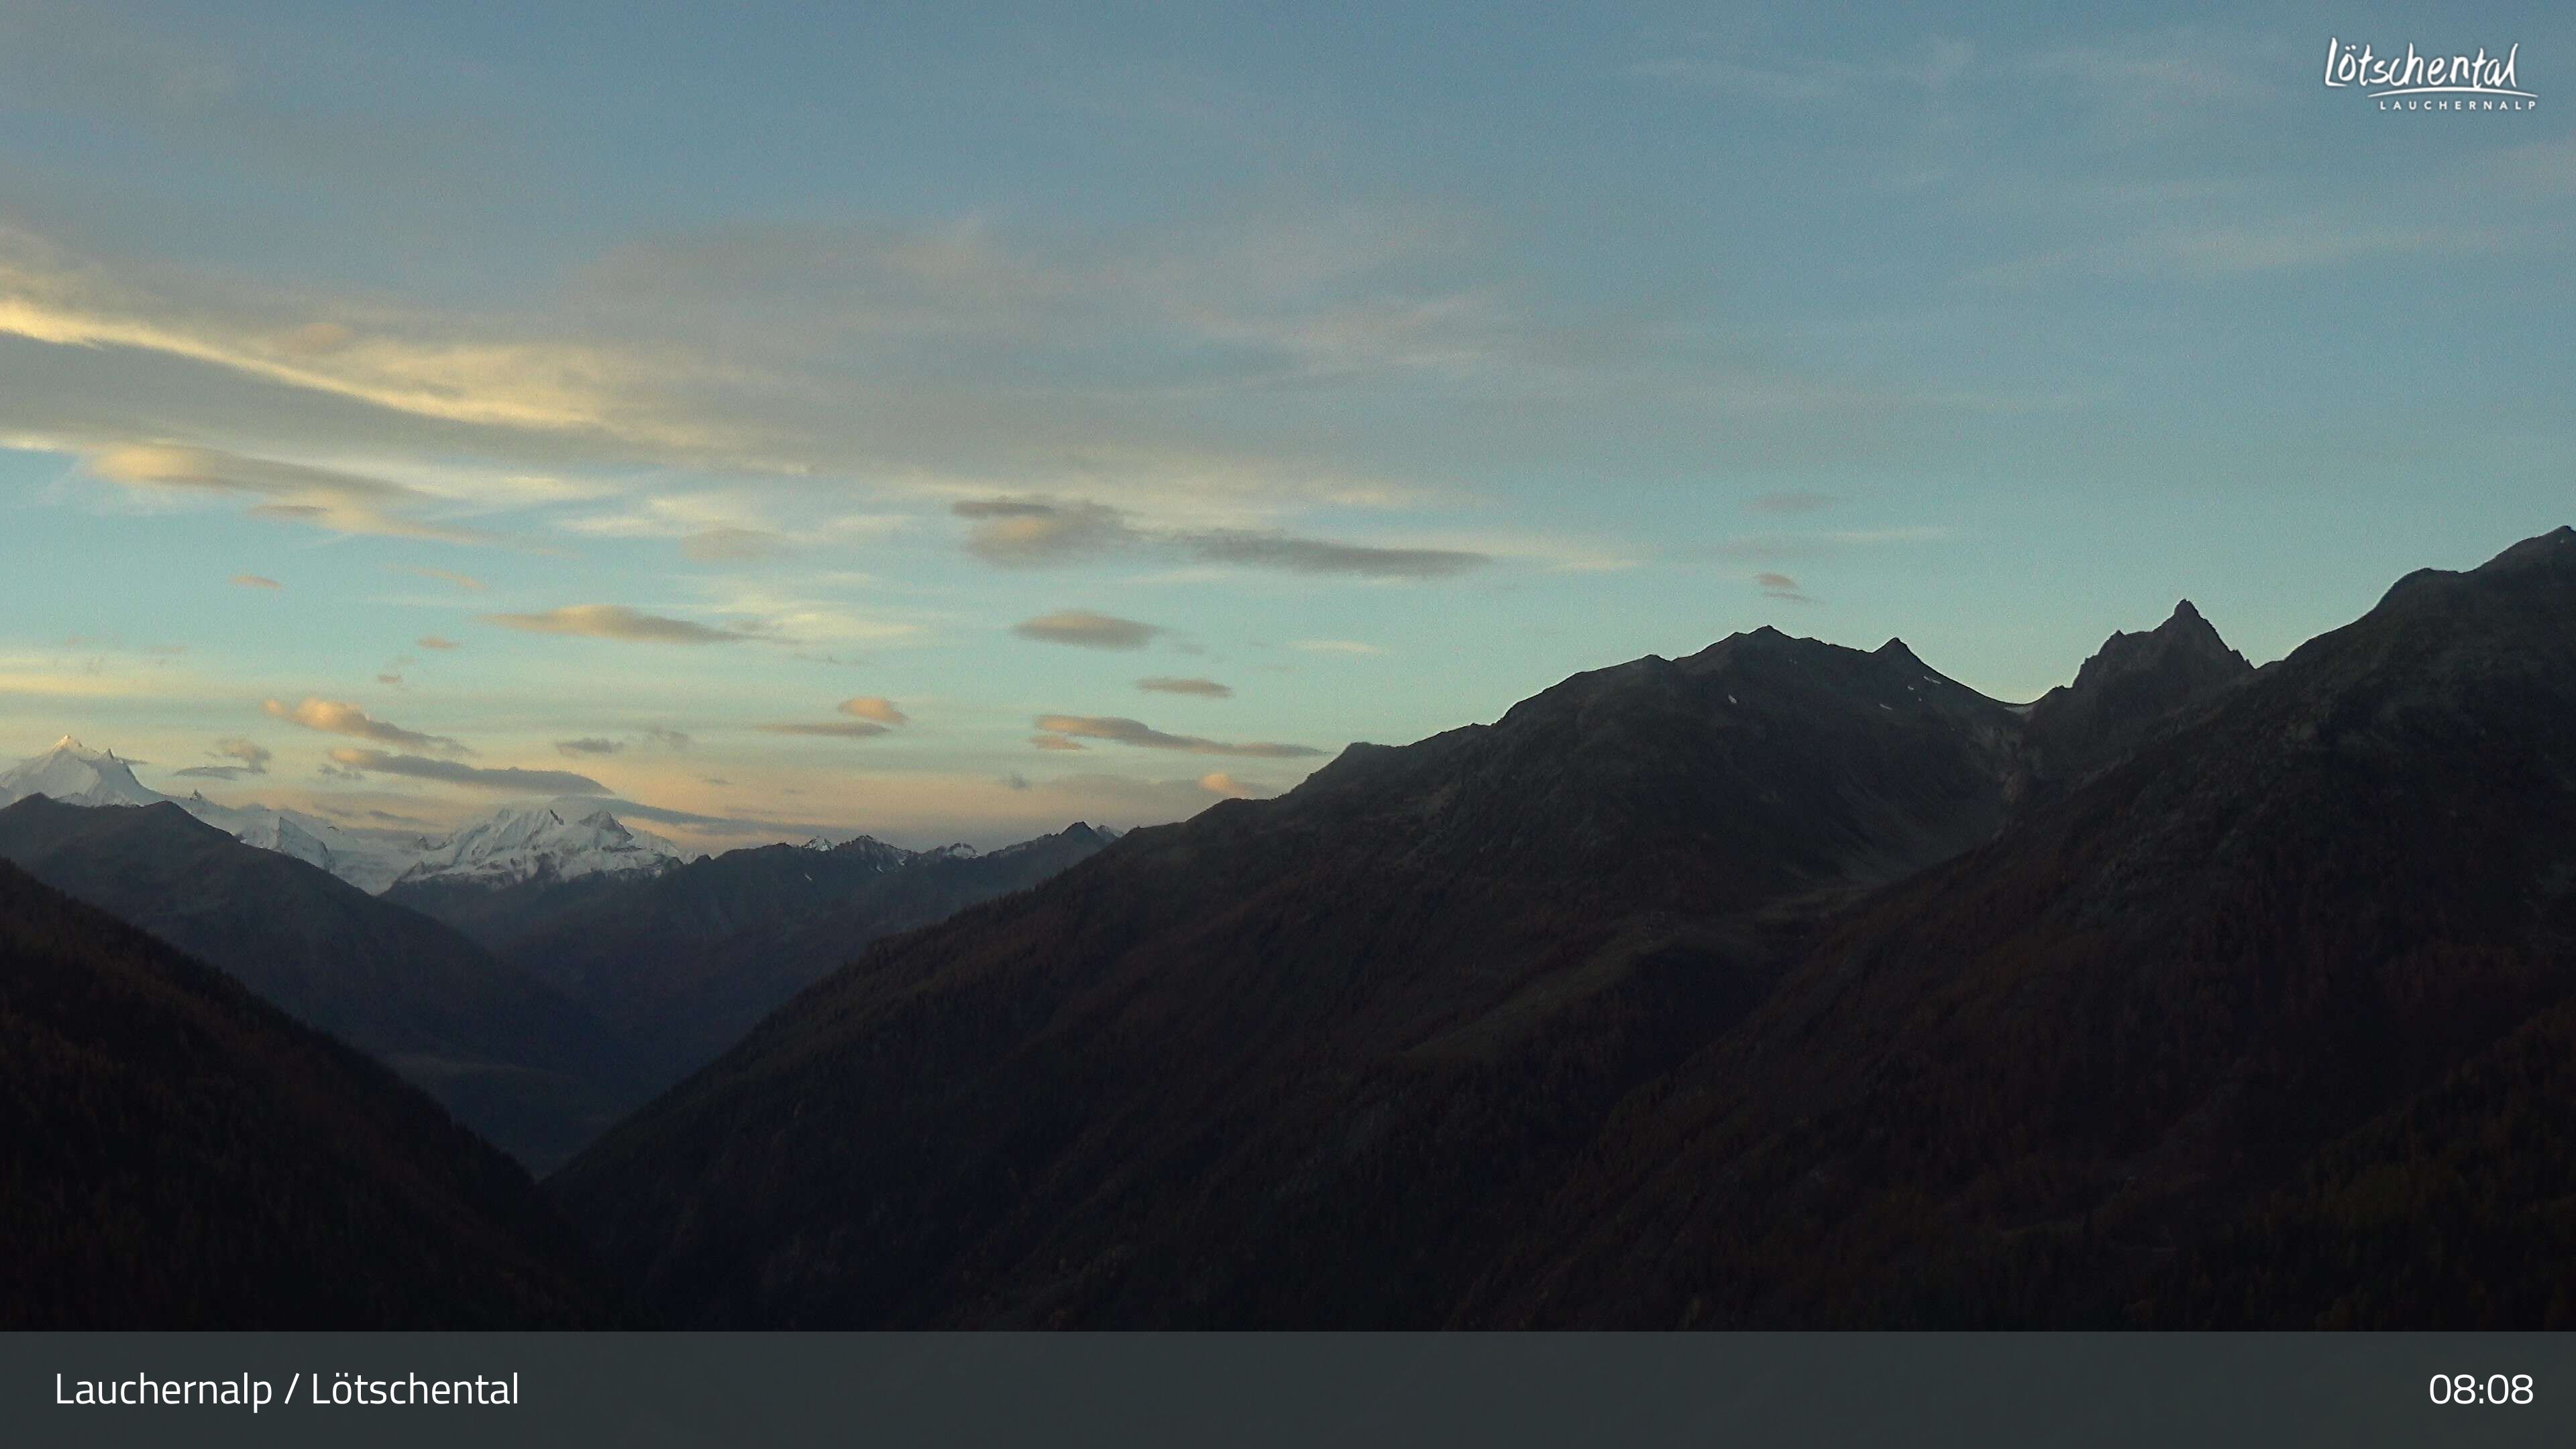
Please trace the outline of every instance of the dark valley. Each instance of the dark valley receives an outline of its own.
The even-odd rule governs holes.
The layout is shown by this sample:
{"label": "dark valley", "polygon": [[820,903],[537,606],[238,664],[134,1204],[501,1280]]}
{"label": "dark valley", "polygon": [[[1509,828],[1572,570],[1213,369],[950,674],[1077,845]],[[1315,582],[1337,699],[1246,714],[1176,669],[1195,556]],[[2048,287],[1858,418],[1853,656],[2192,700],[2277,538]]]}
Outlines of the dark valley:
{"label": "dark valley", "polygon": [[234,980],[0,863],[0,1141],[0,1242],[0,1320],[12,1328],[600,1328],[636,1321],[523,1171],[378,1064],[258,1000]]}

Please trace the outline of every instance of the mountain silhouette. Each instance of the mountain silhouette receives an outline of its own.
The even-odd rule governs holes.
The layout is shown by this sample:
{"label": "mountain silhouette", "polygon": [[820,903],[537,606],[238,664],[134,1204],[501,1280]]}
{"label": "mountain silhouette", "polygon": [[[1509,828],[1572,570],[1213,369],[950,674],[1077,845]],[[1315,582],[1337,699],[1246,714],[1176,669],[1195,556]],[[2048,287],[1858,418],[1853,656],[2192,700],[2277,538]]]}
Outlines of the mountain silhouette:
{"label": "mountain silhouette", "polygon": [[984,855],[914,855],[886,863],[880,843],[865,838],[822,852],[781,846],[696,862],[555,922],[508,945],[504,957],[550,981],[636,1043],[649,1084],[658,1089],[705,1065],[777,1008],[880,938],[939,922],[965,908],[1037,884],[1103,848],[1106,837],[1080,824]]}
{"label": "mountain silhouette", "polygon": [[1399,748],[1356,746],[1290,794],[1135,833],[1043,886],[872,948],[570,1164],[550,1186],[644,1294],[680,1322],[757,1326],[1088,1325],[2539,1324],[2565,1317],[2576,1159],[2563,1118],[2576,938],[2576,535],[2561,529],[2469,573],[2411,575],[2367,617],[2256,673],[2186,606],[2151,634],[2114,637],[2068,688],[2019,711],[1940,678],[1897,643],[1866,653],[1756,630],[1679,661],[1651,658],[1566,680],[1498,720]]}
{"label": "mountain silhouette", "polygon": [[2255,673],[2242,655],[2228,646],[2187,599],[2157,629],[2141,634],[2116,633],[2082,666],[2072,685],[2051,690],[2027,710],[2023,730],[2023,785],[2037,781],[2043,789],[2062,788],[2131,753],[2151,735]]}
{"label": "mountain silhouette", "polygon": [[1836,928],[1747,1020],[1621,1114],[1567,1185],[1453,1316],[1474,1323],[2536,1327],[2575,1323],[2576,1161],[2565,1126],[2576,1053],[2576,533],[2562,528],[2466,574],[2419,572],[2356,623],[2321,637],[1991,844],[1893,889]]}
{"label": "mountain silhouette", "polygon": [[523,1171],[381,1066],[258,1000],[231,978],[0,863],[0,1141],[0,1243],[0,1326],[12,1329],[296,1329],[613,1327],[630,1319]]}
{"label": "mountain silhouette", "polygon": [[1679,660],[1652,658],[1572,678],[1504,716],[1402,748],[1356,746],[1284,798],[1219,804],[1186,824],[1138,831],[1044,885],[871,950],[572,1164],[554,1186],[611,1255],[685,1321],[730,1324],[1120,1323],[1409,1324],[1439,1321],[1478,1275],[1491,1244],[1544,1202],[1602,1116],[1757,1003],[1815,919],[1844,900],[1985,840],[1999,826],[2020,717],[1927,668],[1899,643],[1864,653],[1764,629]]}
{"label": "mountain silhouette", "polygon": [[382,1059],[474,1127],[539,1169],[551,1167],[608,1124],[634,1098],[629,1051],[589,1014],[437,922],[364,892],[307,862],[242,843],[172,803],[83,809],[36,795],[0,810],[0,859],[231,974],[266,1000]]}

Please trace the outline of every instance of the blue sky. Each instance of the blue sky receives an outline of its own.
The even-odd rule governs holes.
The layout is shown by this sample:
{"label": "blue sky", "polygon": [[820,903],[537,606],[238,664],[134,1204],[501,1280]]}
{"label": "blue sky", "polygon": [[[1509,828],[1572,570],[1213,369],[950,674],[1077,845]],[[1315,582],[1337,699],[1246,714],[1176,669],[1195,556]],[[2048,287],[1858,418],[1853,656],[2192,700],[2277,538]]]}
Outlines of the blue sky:
{"label": "blue sky", "polygon": [[[2009,700],[2061,683],[2110,630],[2151,627],[2184,595],[2257,660],[2353,617],[2410,568],[2468,565],[2572,515],[2568,226],[2576,217],[2576,21],[2544,7],[2121,7],[2041,20],[2008,10],[1779,7],[875,7],[53,6],[0,6],[0,628],[0,754],[30,753],[66,730],[148,761],[147,780],[267,758],[209,794],[441,822],[510,798],[509,769],[555,769],[709,824],[682,833],[710,845],[823,825],[992,844],[1083,817],[1129,826],[1289,786],[1350,740],[1401,741],[1499,712],[1567,674],[1765,624],[1867,648],[1900,634],[1935,667]],[[2408,113],[2321,82],[2328,39],[2515,53],[2528,109]]]}

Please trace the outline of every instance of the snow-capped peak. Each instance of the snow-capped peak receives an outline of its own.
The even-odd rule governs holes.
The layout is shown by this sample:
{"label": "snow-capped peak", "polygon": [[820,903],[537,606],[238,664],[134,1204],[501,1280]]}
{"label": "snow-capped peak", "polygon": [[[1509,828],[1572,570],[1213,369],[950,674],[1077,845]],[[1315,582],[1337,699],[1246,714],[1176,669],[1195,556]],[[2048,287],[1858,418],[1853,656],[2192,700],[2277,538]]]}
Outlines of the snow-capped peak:
{"label": "snow-capped peak", "polygon": [[0,773],[0,807],[40,793],[61,803],[80,806],[149,805],[166,798],[142,785],[135,777],[129,763],[116,757],[112,751],[92,751],[67,734],[45,753]]}
{"label": "snow-capped peak", "polygon": [[627,827],[608,809],[595,807],[569,820],[563,804],[504,808],[429,845],[401,878],[406,881],[446,880],[498,886],[543,876],[568,880],[597,874],[660,869],[683,858],[682,849],[666,839]]}
{"label": "snow-capped peak", "polygon": [[195,790],[182,800],[150,789],[135,777],[131,762],[108,750],[93,750],[66,734],[46,752],[0,772],[0,808],[37,794],[75,806],[146,806],[167,801],[253,847],[275,851],[317,866],[372,894],[403,880],[457,880],[496,886],[544,876],[563,879],[632,871],[657,871],[691,854],[660,836],[628,827],[601,801],[572,797],[543,804],[506,807],[443,836],[347,827],[316,815],[258,804],[224,805]]}

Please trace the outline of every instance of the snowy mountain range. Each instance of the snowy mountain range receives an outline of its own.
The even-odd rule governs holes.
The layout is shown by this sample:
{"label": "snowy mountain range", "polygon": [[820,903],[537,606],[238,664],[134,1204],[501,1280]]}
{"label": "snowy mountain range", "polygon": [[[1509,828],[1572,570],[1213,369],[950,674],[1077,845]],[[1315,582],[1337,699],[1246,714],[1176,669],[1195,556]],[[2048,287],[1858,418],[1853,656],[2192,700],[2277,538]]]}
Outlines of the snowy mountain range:
{"label": "snowy mountain range", "polygon": [[628,827],[607,810],[596,808],[574,815],[561,802],[551,805],[502,809],[429,845],[398,880],[452,880],[498,886],[546,875],[565,880],[637,871],[654,872],[690,857],[670,840]]}
{"label": "snowy mountain range", "polygon": [[541,805],[506,807],[444,836],[351,828],[304,812],[258,805],[226,806],[195,793],[185,798],[167,796],[140,783],[127,760],[65,736],[45,753],[0,772],[0,808],[39,793],[65,804],[87,807],[144,806],[168,801],[250,845],[311,863],[370,893],[380,893],[399,881],[451,880],[495,887],[547,875],[566,880],[606,873],[657,872],[692,855],[668,839],[631,828],[594,802],[559,801]]}

